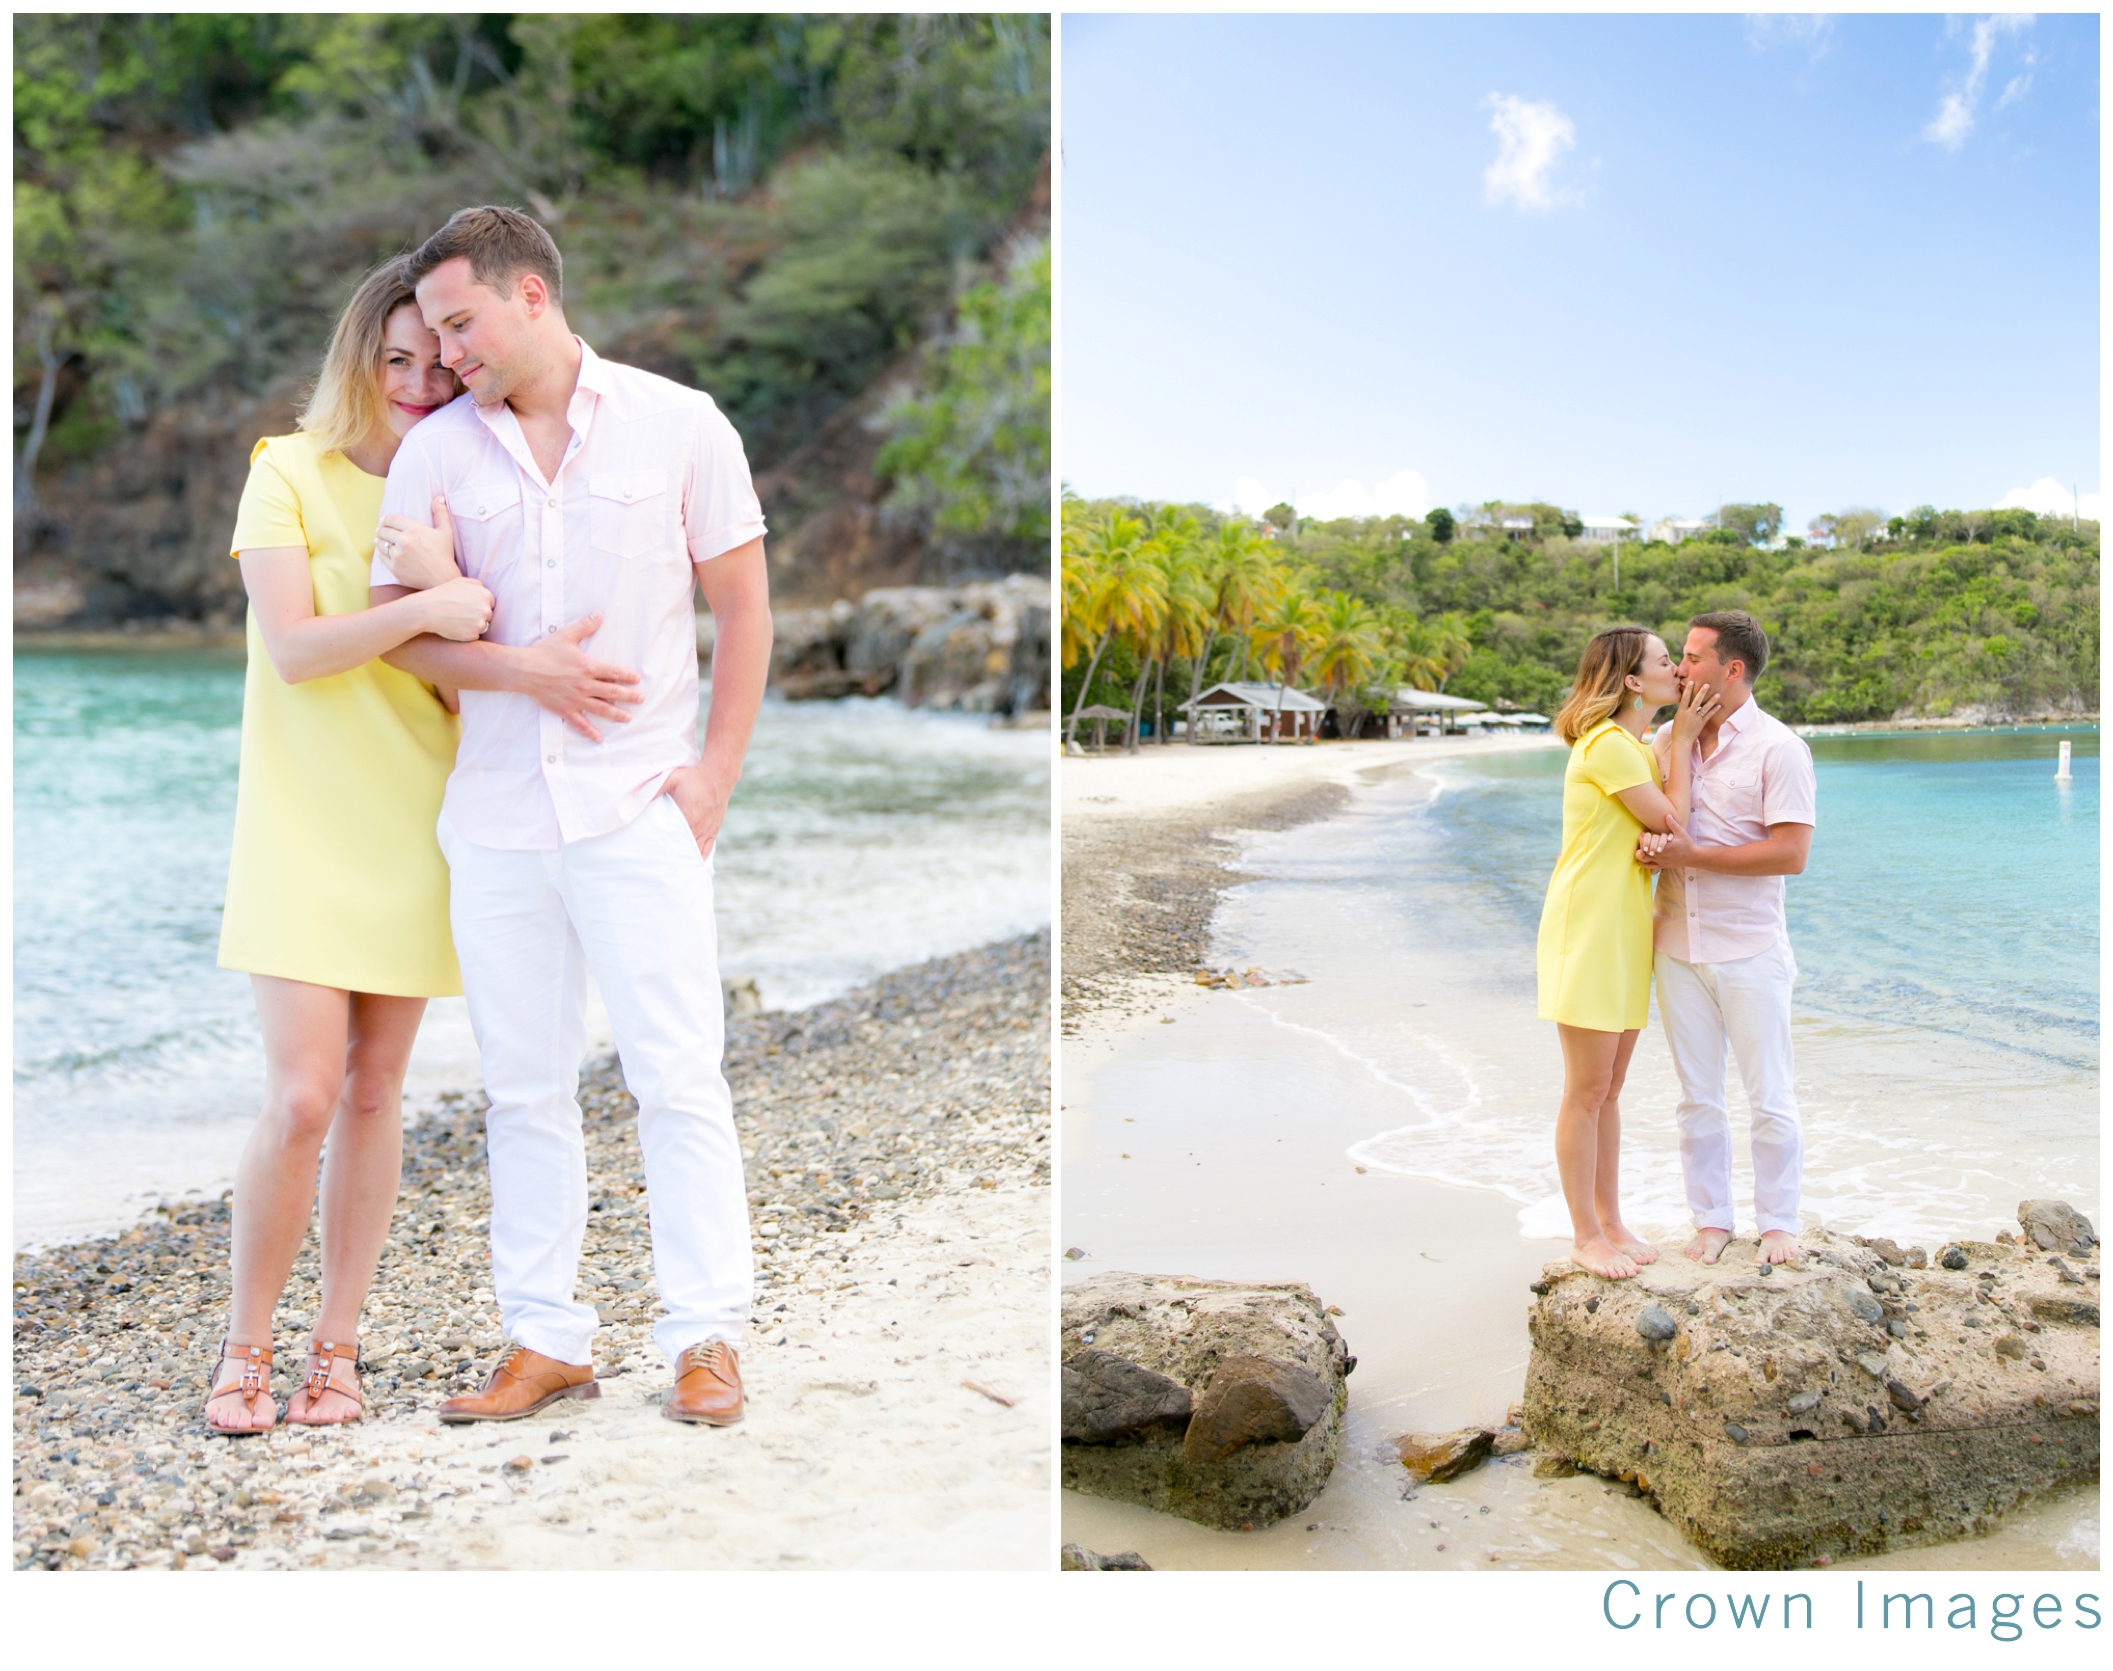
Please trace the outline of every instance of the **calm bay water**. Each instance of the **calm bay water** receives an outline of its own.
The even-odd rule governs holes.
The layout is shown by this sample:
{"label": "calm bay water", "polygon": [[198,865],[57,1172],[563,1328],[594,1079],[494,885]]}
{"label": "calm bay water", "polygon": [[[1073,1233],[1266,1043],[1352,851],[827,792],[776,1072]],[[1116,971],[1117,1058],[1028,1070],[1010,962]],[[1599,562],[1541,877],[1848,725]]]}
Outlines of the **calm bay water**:
{"label": "calm bay water", "polygon": [[[110,1227],[162,1193],[224,1183],[261,1091],[261,1066],[247,976],[214,967],[232,827],[243,671],[240,654],[18,655],[15,667],[15,1216],[17,1245]],[[1049,923],[1049,740],[1046,733],[994,730],[973,717],[913,713],[890,701],[766,705],[716,858],[722,973],[754,979],[769,1008],[818,1003],[883,971],[1038,928]],[[476,1083],[475,1052],[460,999],[429,1004],[408,1087],[412,1100]]]}
{"label": "calm bay water", "polygon": [[[1801,1109],[1807,1126],[1807,1214],[1852,1230],[1927,1238],[2004,1228],[2021,1198],[2054,1194],[2098,1216],[2098,734],[2086,730],[1813,738],[1821,820],[1807,872],[1788,881]],[[1561,1072],[1552,1028],[1534,1018],[1534,933],[1560,836],[1560,749],[1438,763],[1360,795],[1341,818],[1259,838],[1241,864],[1264,878],[1231,894],[1217,924],[1228,957],[1303,968],[1314,984],[1240,995],[1278,1024],[1365,1064],[1371,1089],[1373,1134],[1351,1151],[1359,1163],[1498,1190],[1519,1202],[1525,1234],[1567,1234],[1548,1140]],[[1669,1231],[1685,1223],[1671,1114],[1677,1091],[1654,1006],[1624,1094],[1624,1192],[1637,1227]],[[2074,744],[2074,781],[2053,780],[2058,736]],[[1734,1126],[1745,1107],[1733,1077]]]}

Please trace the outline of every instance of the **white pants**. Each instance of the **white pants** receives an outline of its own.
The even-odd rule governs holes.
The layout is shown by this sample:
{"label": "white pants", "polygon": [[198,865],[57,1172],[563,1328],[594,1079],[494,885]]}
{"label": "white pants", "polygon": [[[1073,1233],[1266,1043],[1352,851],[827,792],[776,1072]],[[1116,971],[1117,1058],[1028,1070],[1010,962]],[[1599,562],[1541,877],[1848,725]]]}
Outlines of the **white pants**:
{"label": "white pants", "polygon": [[1753,956],[1714,964],[1688,963],[1658,952],[1654,960],[1660,1011],[1682,1092],[1678,1120],[1685,1188],[1696,1227],[1732,1230],[1731,1139],[1725,1096],[1727,1045],[1736,1055],[1749,1107],[1758,1231],[1799,1231],[1803,1137],[1795,1098],[1790,1008],[1796,965],[1787,942]]}
{"label": "white pants", "polygon": [[738,1343],[751,1304],[753,1272],[741,1155],[723,1068],[723,999],[717,971],[712,875],[674,801],[660,796],[625,829],[549,851],[508,851],[470,843],[441,816],[438,839],[451,870],[451,924],[486,1090],[493,1288],[508,1335],[521,1345],[569,1364],[588,1364],[598,1314],[573,1296],[589,1204],[578,1090],[590,969],[606,1002],[627,1086],[639,1103],[638,1128],[649,1197],[654,1268],[665,1312],[654,1338],[671,1362],[688,1346],[712,1337]]}

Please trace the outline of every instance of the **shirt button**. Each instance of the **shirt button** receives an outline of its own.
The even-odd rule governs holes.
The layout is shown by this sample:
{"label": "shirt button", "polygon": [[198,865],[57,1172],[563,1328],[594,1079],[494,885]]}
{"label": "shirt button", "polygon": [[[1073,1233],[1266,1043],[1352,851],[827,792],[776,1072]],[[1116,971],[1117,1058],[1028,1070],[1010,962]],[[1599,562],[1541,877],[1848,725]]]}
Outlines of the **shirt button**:
{"label": "shirt button", "polygon": [[477,515],[481,517],[486,514],[486,507],[481,504],[477,508]]}
{"label": "shirt button", "polygon": [[551,508],[557,508],[559,501],[554,495],[547,502]]}
{"label": "shirt button", "polygon": [[554,558],[546,561],[546,567],[554,569],[556,565]]}
{"label": "shirt button", "polygon": [[555,763],[556,756],[553,754],[546,756],[546,763]]}
{"label": "shirt button", "polygon": [[623,497],[629,500],[633,495],[633,489],[627,486],[622,491]]}

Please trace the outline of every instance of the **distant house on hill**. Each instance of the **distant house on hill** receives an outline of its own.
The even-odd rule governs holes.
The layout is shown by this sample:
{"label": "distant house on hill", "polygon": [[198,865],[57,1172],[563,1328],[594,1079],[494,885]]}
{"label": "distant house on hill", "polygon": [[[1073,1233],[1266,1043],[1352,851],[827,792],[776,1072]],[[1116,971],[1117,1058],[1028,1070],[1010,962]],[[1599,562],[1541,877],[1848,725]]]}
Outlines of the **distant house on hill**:
{"label": "distant house on hill", "polygon": [[1426,734],[1441,736],[1449,732],[1459,733],[1488,713],[1486,704],[1464,697],[1404,688],[1396,691],[1389,704],[1387,736],[1391,739]]}
{"label": "distant house on hill", "polygon": [[1666,518],[1652,525],[1648,533],[1649,540],[1675,544],[1709,531],[1712,525],[1707,520]]}
{"label": "distant house on hill", "polygon": [[1508,535],[1530,534],[1534,531],[1535,523],[1532,517],[1522,517],[1513,516],[1500,518],[1498,527]]}
{"label": "distant house on hill", "polygon": [[1200,694],[1193,702],[1181,703],[1177,711],[1188,715],[1189,740],[1198,744],[1316,740],[1327,705],[1302,692],[1266,682],[1219,682]]}
{"label": "distant house on hill", "polygon": [[1610,543],[1634,537],[1639,525],[1631,519],[1613,516],[1582,517],[1583,529],[1578,537],[1582,543]]}

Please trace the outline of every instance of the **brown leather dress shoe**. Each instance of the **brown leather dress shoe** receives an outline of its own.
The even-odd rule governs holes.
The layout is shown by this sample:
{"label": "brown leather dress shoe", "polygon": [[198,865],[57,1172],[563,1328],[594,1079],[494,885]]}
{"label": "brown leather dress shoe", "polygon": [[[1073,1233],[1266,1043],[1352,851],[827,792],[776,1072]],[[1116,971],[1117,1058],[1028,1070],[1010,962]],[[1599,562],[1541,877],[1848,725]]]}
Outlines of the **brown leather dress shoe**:
{"label": "brown leather dress shoe", "polygon": [[684,1350],[676,1364],[676,1380],[661,1412],[669,1419],[718,1426],[734,1425],[744,1417],[744,1395],[739,1371],[738,1352],[723,1340],[707,1340]]}
{"label": "brown leather dress shoe", "polygon": [[439,1420],[452,1424],[482,1421],[504,1421],[523,1418],[561,1399],[598,1399],[600,1390],[591,1365],[570,1365],[517,1345],[495,1367],[480,1393],[448,1399],[438,1409]]}

